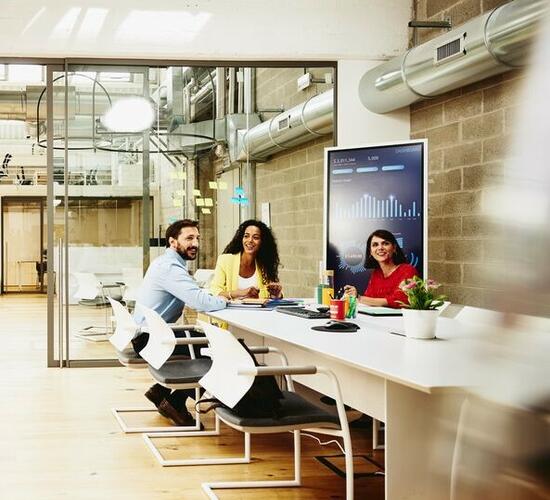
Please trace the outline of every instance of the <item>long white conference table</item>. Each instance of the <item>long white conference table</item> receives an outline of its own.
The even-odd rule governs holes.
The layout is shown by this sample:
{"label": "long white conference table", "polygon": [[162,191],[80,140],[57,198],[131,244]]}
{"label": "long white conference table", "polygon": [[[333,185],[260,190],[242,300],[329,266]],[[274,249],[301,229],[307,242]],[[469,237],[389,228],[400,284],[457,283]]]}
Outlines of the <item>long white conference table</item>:
{"label": "long white conference table", "polygon": [[[230,331],[251,345],[266,345],[277,347],[286,353],[291,365],[321,365],[333,370],[340,382],[345,404],[386,423],[385,450],[385,496],[387,500],[442,500],[450,497],[451,471],[459,413],[465,394],[463,388],[475,385],[482,363],[464,340],[465,325],[453,319],[439,318],[437,339],[431,340],[410,339],[389,332],[402,329],[402,317],[373,317],[361,315],[353,321],[361,327],[356,333],[330,333],[311,330],[311,326],[324,324],[328,320],[310,320],[266,310],[229,308],[224,310],[208,313],[210,317],[227,323]],[[330,389],[323,376],[295,376],[297,381],[322,393],[331,395]]]}

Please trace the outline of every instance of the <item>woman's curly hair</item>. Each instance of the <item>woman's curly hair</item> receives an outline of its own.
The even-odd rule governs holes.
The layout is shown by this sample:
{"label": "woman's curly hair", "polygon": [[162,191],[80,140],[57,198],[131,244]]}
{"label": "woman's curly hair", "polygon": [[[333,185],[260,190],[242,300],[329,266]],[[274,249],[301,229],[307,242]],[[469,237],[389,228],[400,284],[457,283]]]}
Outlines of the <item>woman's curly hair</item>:
{"label": "woman's curly hair", "polygon": [[243,252],[243,239],[247,227],[252,226],[259,228],[261,236],[261,243],[256,258],[257,263],[262,275],[262,279],[265,284],[269,282],[278,282],[278,270],[280,263],[276,240],[270,228],[262,222],[257,220],[251,219],[241,223],[232,239],[223,251],[224,254],[238,254]]}

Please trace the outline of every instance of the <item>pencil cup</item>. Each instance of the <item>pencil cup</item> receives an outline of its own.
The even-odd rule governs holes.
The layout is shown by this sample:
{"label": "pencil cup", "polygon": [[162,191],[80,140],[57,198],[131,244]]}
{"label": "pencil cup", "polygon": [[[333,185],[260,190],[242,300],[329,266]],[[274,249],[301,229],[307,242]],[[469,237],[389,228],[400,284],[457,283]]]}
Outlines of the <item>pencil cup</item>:
{"label": "pencil cup", "polygon": [[345,320],[345,300],[341,299],[330,299],[330,318],[336,320]]}

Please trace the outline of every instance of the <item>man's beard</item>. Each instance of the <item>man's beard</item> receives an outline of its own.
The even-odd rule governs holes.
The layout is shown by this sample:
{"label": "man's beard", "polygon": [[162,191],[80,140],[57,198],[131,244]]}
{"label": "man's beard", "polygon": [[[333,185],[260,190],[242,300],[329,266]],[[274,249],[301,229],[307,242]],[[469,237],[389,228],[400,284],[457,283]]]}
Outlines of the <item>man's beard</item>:
{"label": "man's beard", "polygon": [[[178,247],[176,251],[184,260],[195,260],[197,256],[198,252],[198,248],[196,247],[192,247],[185,249],[180,248],[182,247]],[[194,254],[192,255],[191,256],[188,252],[191,250],[196,250]]]}

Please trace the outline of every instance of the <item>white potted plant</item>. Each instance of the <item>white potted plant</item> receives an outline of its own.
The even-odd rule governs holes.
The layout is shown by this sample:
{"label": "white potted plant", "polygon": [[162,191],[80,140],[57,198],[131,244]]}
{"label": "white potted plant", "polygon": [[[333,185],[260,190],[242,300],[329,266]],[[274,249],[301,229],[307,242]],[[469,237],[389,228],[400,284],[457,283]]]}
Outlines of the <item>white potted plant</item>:
{"label": "white potted plant", "polygon": [[403,281],[399,286],[407,297],[408,303],[400,302],[403,307],[403,314],[404,328],[406,336],[414,338],[430,339],[435,337],[437,318],[439,314],[438,308],[443,305],[446,298],[444,295],[436,295],[436,290],[441,286],[432,279],[424,280],[417,276]]}

